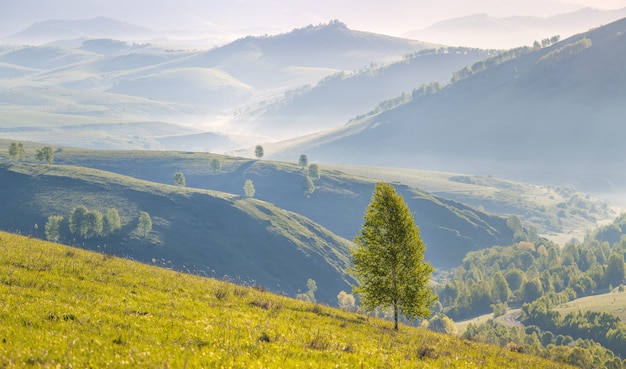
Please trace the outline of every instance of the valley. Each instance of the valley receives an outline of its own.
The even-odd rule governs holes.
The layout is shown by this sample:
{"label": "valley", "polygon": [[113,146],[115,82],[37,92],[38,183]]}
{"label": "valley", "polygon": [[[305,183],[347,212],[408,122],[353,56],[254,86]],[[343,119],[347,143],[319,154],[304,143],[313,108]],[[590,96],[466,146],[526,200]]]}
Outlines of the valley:
{"label": "valley", "polygon": [[[511,367],[626,367],[622,359],[626,326],[623,322],[626,244],[625,203],[619,200],[626,187],[621,121],[626,112],[626,21],[623,10],[584,10],[543,18],[470,15],[404,34],[433,35],[433,39],[408,38],[357,30],[336,19],[272,34],[247,35],[217,44],[175,42],[171,31],[158,31],[102,16],[80,20],[47,20],[0,40],[0,246],[2,253],[0,320],[11,327],[0,339],[0,366],[115,366],[121,363],[151,367],[200,365],[284,367],[341,362],[347,366]],[[404,201],[426,247],[423,259],[436,269],[427,286],[439,297],[425,317],[412,321],[401,315],[402,330],[395,332],[380,318],[391,319],[393,311],[383,306],[366,312],[357,293],[353,254],[376,184],[387,181]],[[474,22],[510,38],[525,30],[565,30],[507,50],[436,42]],[[569,20],[585,18],[597,26],[577,30]],[[307,327],[300,332],[291,323],[304,321]],[[503,322],[514,311],[518,324]],[[25,306],[16,317],[8,313]]]}

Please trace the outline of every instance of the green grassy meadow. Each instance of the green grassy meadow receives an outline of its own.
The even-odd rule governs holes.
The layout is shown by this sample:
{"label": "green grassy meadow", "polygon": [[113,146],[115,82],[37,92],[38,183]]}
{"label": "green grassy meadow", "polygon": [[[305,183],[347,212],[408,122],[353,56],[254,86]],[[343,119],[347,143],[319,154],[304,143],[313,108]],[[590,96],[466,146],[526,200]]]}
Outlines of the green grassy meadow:
{"label": "green grassy meadow", "polygon": [[560,305],[553,309],[558,312],[563,316],[567,315],[568,313],[582,311],[594,311],[611,313],[617,316],[622,320],[626,320],[626,292],[619,292],[617,288],[612,291],[607,293],[579,298]]}
{"label": "green grassy meadow", "polygon": [[416,328],[402,326],[399,332],[394,332],[389,322],[264,292],[259,288],[245,287],[185,274],[110,256],[6,233],[0,235],[0,368],[40,367],[47,368],[93,367],[192,368],[196,367],[249,368],[343,367],[348,368],[499,368],[503,367],[559,368],[564,366],[537,358]]}

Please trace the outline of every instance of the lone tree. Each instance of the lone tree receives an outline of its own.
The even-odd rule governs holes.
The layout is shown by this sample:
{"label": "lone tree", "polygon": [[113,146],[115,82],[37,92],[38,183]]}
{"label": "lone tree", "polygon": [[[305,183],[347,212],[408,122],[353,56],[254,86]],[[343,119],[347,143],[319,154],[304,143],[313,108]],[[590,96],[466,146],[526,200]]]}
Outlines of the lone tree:
{"label": "lone tree", "polygon": [[306,155],[302,154],[299,159],[299,166],[304,168],[305,167],[308,165],[308,159]]}
{"label": "lone tree", "polygon": [[215,158],[213,158],[209,163],[209,168],[214,172],[220,171],[222,169],[223,165],[222,160]]}
{"label": "lone tree", "polygon": [[257,145],[255,149],[255,156],[259,159],[261,159],[264,155],[264,150],[262,146],[261,145]]}
{"label": "lone tree", "polygon": [[252,180],[248,179],[246,179],[244,183],[243,190],[244,188],[244,195],[247,197],[254,197],[255,192],[255,188]]}
{"label": "lone tree", "polygon": [[145,238],[147,237],[152,229],[152,222],[149,213],[142,211],[139,216],[138,221],[137,229],[136,230],[140,237]]}
{"label": "lone tree", "polygon": [[186,182],[184,174],[181,172],[176,172],[174,175],[174,184],[180,187],[184,187],[186,186]]}
{"label": "lone tree", "polygon": [[36,153],[35,158],[40,161],[45,161],[50,165],[51,165],[54,159],[54,153],[53,149],[49,146],[45,146],[40,150],[36,150]]}
{"label": "lone tree", "polygon": [[314,179],[320,179],[320,170],[318,165],[316,164],[311,164],[309,167],[309,176]]}
{"label": "lone tree", "polygon": [[424,261],[425,246],[421,239],[419,229],[415,224],[409,209],[401,197],[389,183],[378,183],[375,187],[371,202],[365,212],[364,223],[355,240],[356,246],[351,252],[353,265],[352,272],[359,283],[352,292],[359,294],[362,306],[369,312],[378,307],[392,307],[394,314],[394,330],[398,330],[398,319],[401,314],[409,319],[425,318],[430,315],[430,306],[438,299],[429,286],[430,276],[435,269],[429,263]]}

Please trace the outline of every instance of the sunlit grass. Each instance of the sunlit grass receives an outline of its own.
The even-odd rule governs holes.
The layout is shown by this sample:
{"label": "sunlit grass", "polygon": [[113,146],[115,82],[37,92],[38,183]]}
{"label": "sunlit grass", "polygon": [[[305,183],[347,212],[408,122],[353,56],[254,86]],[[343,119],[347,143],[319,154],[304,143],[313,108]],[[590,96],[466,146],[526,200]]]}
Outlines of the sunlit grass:
{"label": "sunlit grass", "polygon": [[189,275],[112,257],[5,233],[0,234],[0,368],[36,367],[93,368],[114,367],[171,368],[271,368],[304,367],[383,368],[504,367],[553,368],[561,366],[551,362],[419,329],[404,326],[396,333],[388,322],[263,292],[261,288],[245,287]]}
{"label": "sunlit grass", "polygon": [[594,311],[611,313],[619,317],[623,320],[626,320],[626,292],[621,292],[616,287],[613,291],[603,294],[579,298],[560,305],[553,309],[558,312],[563,316],[567,315],[568,313],[582,311]]}

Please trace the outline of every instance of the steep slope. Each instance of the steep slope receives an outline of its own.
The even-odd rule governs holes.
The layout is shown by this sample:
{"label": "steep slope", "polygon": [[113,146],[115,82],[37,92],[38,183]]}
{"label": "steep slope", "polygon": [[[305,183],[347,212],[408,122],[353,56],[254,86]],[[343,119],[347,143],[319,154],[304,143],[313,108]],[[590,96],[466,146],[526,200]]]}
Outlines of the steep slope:
{"label": "steep slope", "polygon": [[549,369],[566,368],[563,364],[532,356],[523,355],[491,345],[485,345],[419,328],[402,326],[399,332],[393,332],[388,322],[358,314],[304,302],[220,281],[192,276],[105,255],[0,232],[0,324],[3,328],[0,349],[0,366],[7,368],[42,367],[114,367],[125,366],[147,368],[167,367],[184,368],[244,367],[249,368],[293,368],[307,366],[329,367],[341,363],[348,367],[374,367],[415,368],[519,367]]}
{"label": "steep slope", "polygon": [[476,65],[465,70],[466,77],[433,95],[422,96],[400,107],[326,133],[302,139],[277,147],[273,158],[287,158],[305,152],[321,161],[419,168],[494,175],[499,177],[555,183],[571,182],[589,189],[606,190],[625,182],[618,168],[626,156],[626,152],[621,142],[622,118],[626,113],[626,71],[622,66],[626,61],[626,19],[538,50],[515,50],[497,59]]}
{"label": "steep slope", "polygon": [[[265,202],[222,193],[165,186],[99,171],[75,167],[20,164],[1,164],[0,173],[4,185],[0,200],[4,208],[0,215],[0,226],[4,230],[44,237],[44,225],[49,215],[61,215],[68,219],[71,210],[80,204],[105,214],[108,208],[117,208],[122,221],[122,230],[109,238],[82,239],[76,235],[65,234],[65,242],[149,263],[157,263],[179,270],[252,284],[260,284],[274,291],[293,295],[306,287],[307,278],[313,278],[318,284],[320,301],[333,303],[339,291],[350,289],[351,279],[346,275],[349,242],[331,233],[308,219]],[[147,211],[152,218],[153,230],[148,238],[140,238],[134,231],[140,211]]]}
{"label": "steep slope", "polygon": [[327,129],[342,124],[364,112],[374,110],[381,101],[394,98],[402,93],[411,94],[422,86],[431,85],[431,87],[447,84],[455,71],[495,54],[495,51],[463,48],[446,48],[442,47],[405,55],[404,59],[390,64],[377,65],[373,64],[354,73],[341,72],[325,78],[313,87],[309,86],[286,92],[284,97],[273,104],[264,104],[250,113],[240,116],[238,120],[249,121],[247,127],[275,138],[286,138]]}
{"label": "steep slope", "polygon": [[[243,195],[242,187],[246,179],[252,179],[256,191],[254,196],[288,210],[303,215],[340,236],[350,240],[354,239],[362,225],[364,212],[371,199],[374,184],[376,180],[347,175],[338,171],[323,171],[321,177],[314,180],[315,191],[309,196],[305,195],[303,188],[304,171],[295,164],[261,161],[229,157],[223,158],[211,154],[166,152],[120,152],[65,149],[54,159],[60,163],[96,168],[161,183],[172,183],[173,174],[178,171],[183,172],[188,186]],[[458,265],[467,252],[495,245],[509,245],[512,241],[513,233],[507,226],[505,218],[485,213],[459,203],[437,197],[415,188],[398,184],[398,189],[414,214],[415,220],[427,245],[426,257],[437,267],[451,268]],[[219,171],[214,171],[209,168],[210,159],[223,159],[223,168]]]}

